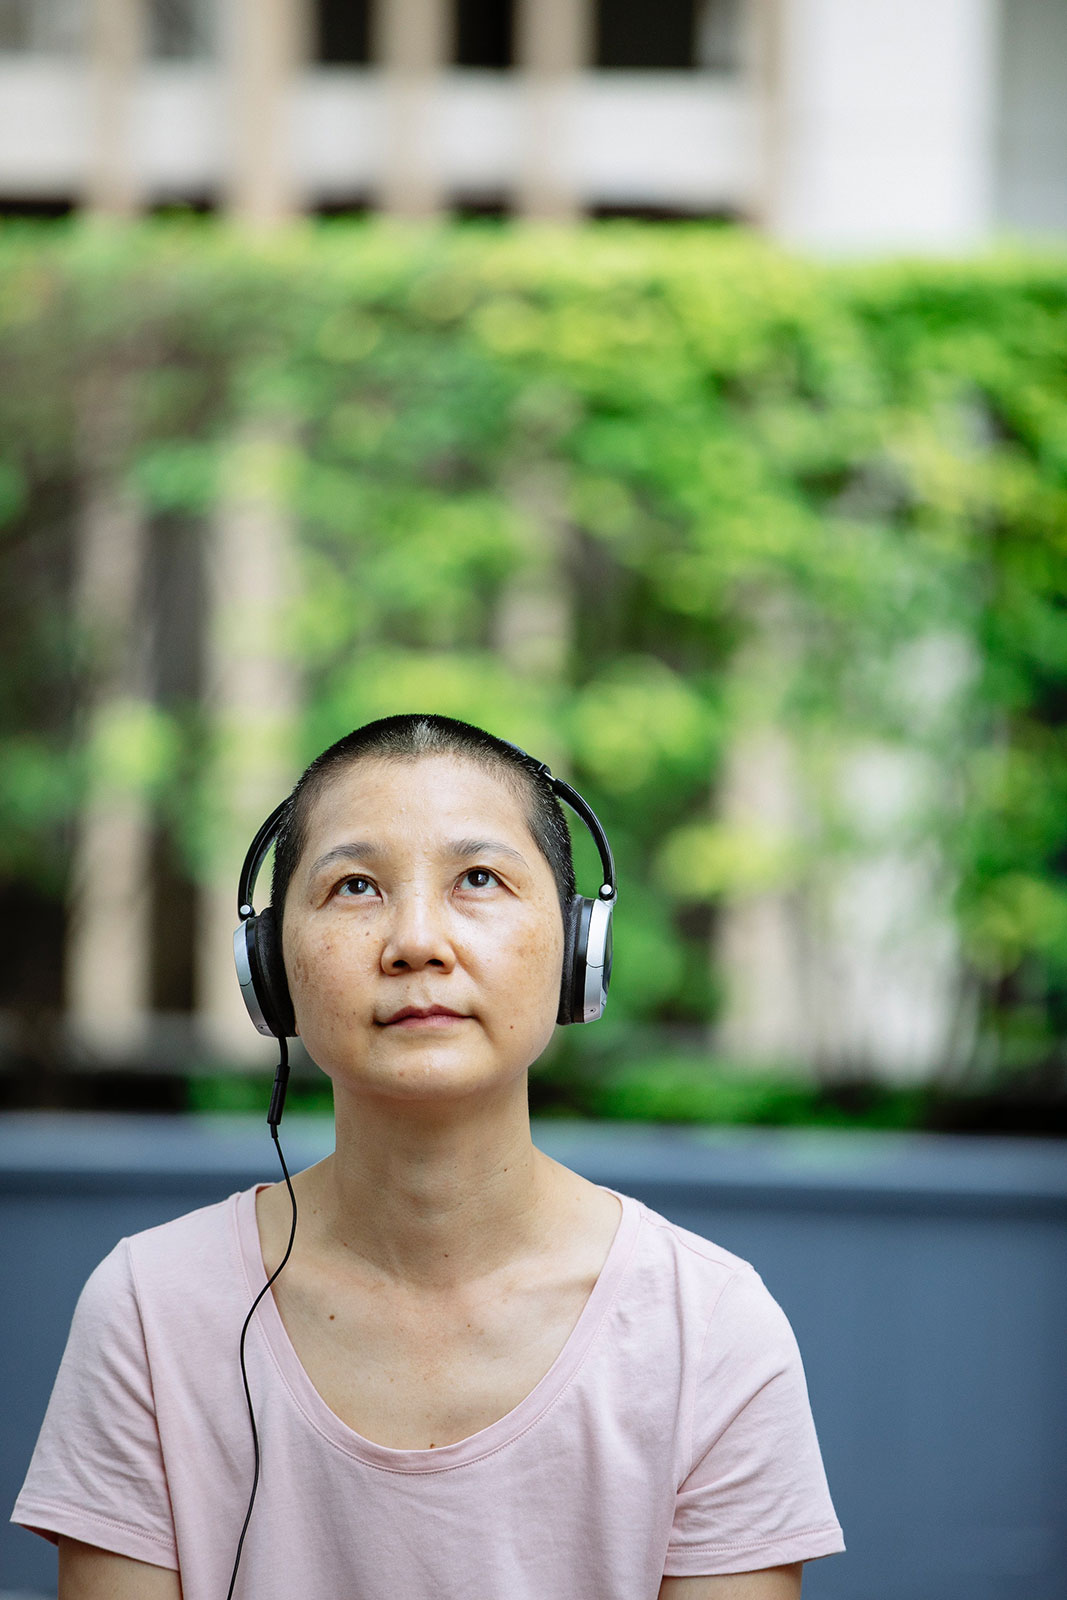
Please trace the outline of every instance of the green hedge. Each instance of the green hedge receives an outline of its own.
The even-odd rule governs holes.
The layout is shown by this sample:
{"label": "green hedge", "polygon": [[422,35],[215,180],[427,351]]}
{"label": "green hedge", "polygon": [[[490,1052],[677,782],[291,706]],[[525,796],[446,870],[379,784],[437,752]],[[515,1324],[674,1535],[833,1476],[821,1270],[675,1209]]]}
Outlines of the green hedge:
{"label": "green hedge", "polygon": [[[80,644],[65,621],[73,514],[84,477],[84,406],[100,373],[126,393],[129,419],[119,468],[176,545],[212,509],[235,430],[256,419],[284,419],[288,447],[272,466],[299,530],[300,584],[280,646],[299,658],[308,692],[299,741],[306,756],[364,717],[415,704],[479,720],[567,764],[610,826],[628,888],[619,913],[619,1015],[694,1025],[715,1012],[707,927],[723,897],[769,884],[801,886],[826,858],[863,855],[877,835],[839,803],[833,762],[856,739],[912,750],[942,775],[909,825],[931,843],[982,998],[981,1061],[1009,1069],[1054,1057],[1067,1000],[1067,260],[1006,255],[971,261],[820,268],[743,234],[685,226],[592,225],[570,233],[489,227],[417,232],[379,224],[306,226],[256,244],[213,224],[7,227],[0,234],[0,494],[10,670],[0,691],[0,820],[7,877],[61,893],[65,830],[91,755],[148,789],[191,874],[204,871],[209,810],[202,796],[206,729],[194,694],[117,728],[109,747],[87,754],[74,738]],[[714,825],[708,797],[739,726],[763,716],[794,731],[816,810],[803,850]],[[567,529],[562,575],[576,622],[565,661],[519,674],[493,656],[493,619],[506,585],[537,570],[537,495],[552,499]],[[946,650],[957,679],[950,709],[923,695],[925,651]],[[755,623],[782,639],[773,674],[741,667]]]}

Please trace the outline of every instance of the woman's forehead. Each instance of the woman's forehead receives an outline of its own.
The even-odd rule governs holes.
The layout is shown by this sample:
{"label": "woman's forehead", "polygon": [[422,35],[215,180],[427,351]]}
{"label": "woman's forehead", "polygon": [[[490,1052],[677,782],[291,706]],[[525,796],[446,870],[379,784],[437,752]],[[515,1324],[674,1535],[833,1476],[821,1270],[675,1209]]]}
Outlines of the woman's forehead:
{"label": "woman's forehead", "polygon": [[445,753],[411,758],[369,756],[344,766],[329,776],[312,800],[307,815],[307,842],[339,827],[372,824],[387,831],[404,831],[416,827],[421,834],[454,830],[459,823],[466,834],[480,833],[479,820],[531,838],[526,799],[517,783],[504,770]]}

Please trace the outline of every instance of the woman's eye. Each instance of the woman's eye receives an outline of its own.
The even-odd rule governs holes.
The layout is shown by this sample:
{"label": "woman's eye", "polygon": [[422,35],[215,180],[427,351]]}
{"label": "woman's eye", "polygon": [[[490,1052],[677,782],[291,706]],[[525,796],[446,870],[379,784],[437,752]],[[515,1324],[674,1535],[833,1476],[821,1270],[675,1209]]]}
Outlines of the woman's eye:
{"label": "woman's eye", "polygon": [[484,888],[497,881],[495,874],[487,869],[475,868],[465,873],[461,881],[464,886],[475,889]]}
{"label": "woman's eye", "polygon": [[369,880],[358,876],[346,879],[338,887],[337,894],[345,898],[366,897],[374,892],[374,884]]}

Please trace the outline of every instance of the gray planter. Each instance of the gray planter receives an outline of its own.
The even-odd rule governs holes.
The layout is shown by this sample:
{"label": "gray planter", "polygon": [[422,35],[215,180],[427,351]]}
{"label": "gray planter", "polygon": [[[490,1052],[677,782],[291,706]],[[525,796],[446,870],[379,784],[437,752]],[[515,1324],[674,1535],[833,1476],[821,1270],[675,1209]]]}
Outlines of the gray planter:
{"label": "gray planter", "polygon": [[[548,1122],[534,1136],[550,1154],[753,1261],[792,1320],[804,1357],[829,1479],[850,1549],[807,1570],[804,1600],[1065,1600],[1067,1575],[1067,1147],[1050,1141],[834,1132],[672,1129]],[[0,1255],[5,1313],[0,1331],[0,1499],[10,1508],[31,1452],[81,1282],[117,1238],[278,1174],[265,1124],[257,1120],[12,1116],[0,1117]],[[0,1531],[0,1588],[54,1595],[54,1552],[19,1529]],[[294,1169],[319,1158],[329,1147],[329,1126],[291,1119],[283,1142]]]}

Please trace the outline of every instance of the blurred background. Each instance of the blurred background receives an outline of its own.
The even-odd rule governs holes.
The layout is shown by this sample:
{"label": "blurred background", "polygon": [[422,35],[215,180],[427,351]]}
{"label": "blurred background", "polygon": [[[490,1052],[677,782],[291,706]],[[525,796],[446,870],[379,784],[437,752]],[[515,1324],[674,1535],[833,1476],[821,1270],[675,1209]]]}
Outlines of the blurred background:
{"label": "blurred background", "polygon": [[[848,1552],[805,1578],[813,1600],[1063,1600],[1067,1593],[1067,1163],[1067,58],[1063,0],[242,0],[0,0],[0,1266],[11,1309],[0,1326],[0,1499],[20,1484],[81,1281],[117,1237],[274,1174],[262,1121],[274,1053],[244,1016],[231,960],[238,871],[251,835],[317,751],[369,717],[414,708],[461,716],[526,746],[581,788],[606,823],[620,869],[615,982],[604,1022],[561,1031],[531,1084],[544,1148],[755,1261],[796,1326]],[[298,1055],[285,1126],[294,1166],[328,1150],[327,1100],[314,1067]],[[0,1593],[54,1594],[54,1556],[25,1533],[0,1530]],[[576,837],[581,886],[600,883],[589,840]]]}
{"label": "blurred background", "polygon": [[0,1096],[7,1107],[239,1105],[264,1049],[242,1013],[229,952],[237,871],[249,836],[313,753],[365,718],[412,706],[467,717],[529,746],[586,789],[612,833],[623,874],[611,1023],[562,1035],[534,1088],[539,1109],[696,1120],[839,1120],[1063,1130],[1067,954],[1064,529],[1067,459],[1067,7],[1058,0],[662,0],[379,0],[0,0],[0,498],[2,574]]}

